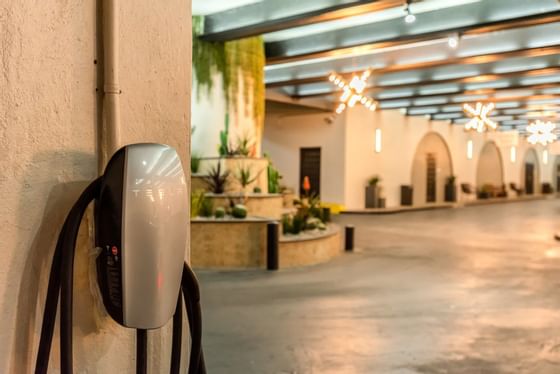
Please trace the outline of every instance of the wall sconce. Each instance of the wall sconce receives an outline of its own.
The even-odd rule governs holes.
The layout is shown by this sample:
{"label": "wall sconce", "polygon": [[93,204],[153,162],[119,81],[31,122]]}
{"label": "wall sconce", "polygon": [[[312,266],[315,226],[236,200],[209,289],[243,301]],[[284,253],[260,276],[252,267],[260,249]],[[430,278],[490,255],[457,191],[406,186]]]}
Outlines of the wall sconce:
{"label": "wall sconce", "polygon": [[380,153],[382,148],[382,131],[380,128],[376,128],[378,129],[375,129],[375,151],[376,153]]}
{"label": "wall sconce", "polygon": [[516,161],[516,148],[515,146],[511,146],[510,151],[510,159],[511,163],[515,163]]}
{"label": "wall sconce", "polygon": [[471,160],[473,157],[473,142],[472,140],[468,140],[467,143],[467,159]]}
{"label": "wall sconce", "polygon": [[547,149],[546,149],[544,150],[543,151],[542,158],[544,166],[548,164],[549,154]]}

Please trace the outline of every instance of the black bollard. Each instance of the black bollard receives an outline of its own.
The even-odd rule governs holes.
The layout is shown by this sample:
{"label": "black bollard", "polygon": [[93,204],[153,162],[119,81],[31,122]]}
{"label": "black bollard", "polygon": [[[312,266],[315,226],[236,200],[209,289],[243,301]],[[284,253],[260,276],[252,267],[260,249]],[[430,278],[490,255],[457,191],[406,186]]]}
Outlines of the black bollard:
{"label": "black bollard", "polygon": [[271,222],[267,224],[267,270],[279,270],[279,226],[278,222]]}
{"label": "black bollard", "polygon": [[323,222],[327,223],[331,221],[331,211],[329,207],[323,207],[322,210],[322,214]]}
{"label": "black bollard", "polygon": [[352,251],[354,248],[354,226],[350,225],[346,225],[348,226],[345,226],[345,251]]}

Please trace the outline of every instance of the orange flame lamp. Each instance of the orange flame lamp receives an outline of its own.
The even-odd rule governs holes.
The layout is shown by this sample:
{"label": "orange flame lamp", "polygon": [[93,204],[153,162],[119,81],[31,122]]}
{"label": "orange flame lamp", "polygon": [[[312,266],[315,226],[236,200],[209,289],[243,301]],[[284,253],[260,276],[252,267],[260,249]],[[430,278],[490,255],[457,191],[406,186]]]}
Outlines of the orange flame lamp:
{"label": "orange flame lamp", "polygon": [[303,180],[303,189],[306,193],[310,193],[309,192],[311,188],[310,181],[308,176],[305,176]]}

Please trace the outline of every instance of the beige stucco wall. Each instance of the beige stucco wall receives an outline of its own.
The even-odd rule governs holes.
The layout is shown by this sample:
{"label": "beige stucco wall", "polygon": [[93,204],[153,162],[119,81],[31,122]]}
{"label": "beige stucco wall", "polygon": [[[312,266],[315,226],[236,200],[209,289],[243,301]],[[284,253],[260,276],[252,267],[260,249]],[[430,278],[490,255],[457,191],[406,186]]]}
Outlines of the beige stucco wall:
{"label": "beige stucco wall", "polygon": [[499,149],[494,142],[490,141],[484,145],[481,151],[477,165],[477,170],[476,187],[481,188],[484,184],[489,184],[495,187],[499,187],[504,184],[503,175],[503,166],[502,157]]}
{"label": "beige stucco wall", "polygon": [[[30,373],[34,364],[51,256],[58,231],[70,206],[87,182],[97,175],[97,133],[99,98],[96,94],[99,66],[93,60],[103,60],[98,54],[99,28],[97,2],[44,0],[40,2],[28,0],[7,0],[0,3],[0,145],[0,368],[0,373]],[[137,0],[133,2],[120,2],[120,51],[122,140],[127,143],[149,141],[168,143],[178,149],[184,164],[188,166],[188,143],[190,115],[190,1],[176,0],[155,3],[149,0]],[[89,290],[88,271],[88,252],[91,247],[90,220],[83,223],[77,251],[75,303],[74,346],[75,372],[121,373],[134,371],[134,348],[133,331],[121,328],[107,319],[100,319]],[[151,333],[149,372],[168,372],[170,334],[168,325],[164,333]],[[54,372],[59,366],[57,332],[51,355],[51,368]]]}
{"label": "beige stucco wall", "polygon": [[313,114],[282,116],[275,114],[266,115],[263,139],[263,152],[269,154],[274,164],[282,175],[281,184],[290,188],[299,194],[300,178],[300,148],[307,147],[321,147],[321,199],[326,202],[333,203],[344,203],[345,150],[346,120],[345,114],[336,117],[332,124],[324,120],[330,115],[322,112],[322,114]]}
{"label": "beige stucco wall", "polygon": [[[341,204],[348,209],[363,209],[365,205],[365,187],[369,178],[376,174],[382,176],[381,184],[387,207],[400,206],[400,186],[412,184],[412,168],[417,147],[426,134],[433,132],[441,136],[449,150],[453,173],[457,178],[456,184],[467,183],[476,186],[477,168],[482,148],[489,141],[495,140],[496,134],[465,132],[463,126],[451,124],[447,121],[432,121],[422,116],[406,116],[397,110],[380,110],[372,113],[360,104],[340,115],[329,125],[325,120],[326,114],[279,117],[275,115],[266,115],[263,150],[269,153],[273,162],[284,176],[282,183],[297,189],[299,182],[299,148],[308,146],[321,147],[322,154],[321,167],[321,196],[324,201]],[[517,157],[513,162],[510,158],[510,144],[499,144],[499,150],[503,163],[503,179],[506,184],[512,182],[523,186],[522,176],[523,158],[528,148],[535,148],[539,162],[539,183],[551,181],[554,162],[552,156],[546,166],[542,161],[544,147],[540,145],[532,146],[522,136],[515,146]],[[375,152],[375,129],[382,129],[382,149],[380,153]],[[467,158],[467,144],[470,139],[473,145],[473,158]]]}

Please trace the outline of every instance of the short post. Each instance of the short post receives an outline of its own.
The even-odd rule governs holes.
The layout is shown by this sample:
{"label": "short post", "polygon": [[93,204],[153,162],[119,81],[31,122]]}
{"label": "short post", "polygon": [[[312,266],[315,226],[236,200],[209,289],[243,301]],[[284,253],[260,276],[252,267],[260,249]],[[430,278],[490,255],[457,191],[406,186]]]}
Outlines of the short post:
{"label": "short post", "polygon": [[346,225],[348,226],[345,226],[345,251],[353,251],[354,247],[354,226],[350,225]]}
{"label": "short post", "polygon": [[331,209],[328,207],[323,207],[322,210],[322,217],[324,222],[327,223],[331,221]]}
{"label": "short post", "polygon": [[279,270],[279,222],[269,222],[267,225],[267,270]]}

